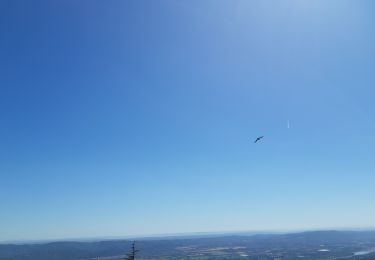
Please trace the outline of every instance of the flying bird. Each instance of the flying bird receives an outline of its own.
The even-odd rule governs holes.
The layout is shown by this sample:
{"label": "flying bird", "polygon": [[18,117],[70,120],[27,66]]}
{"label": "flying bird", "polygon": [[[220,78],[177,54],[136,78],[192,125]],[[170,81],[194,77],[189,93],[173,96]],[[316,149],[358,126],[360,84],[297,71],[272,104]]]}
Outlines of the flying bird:
{"label": "flying bird", "polygon": [[261,140],[264,136],[260,136],[259,138],[258,136],[254,142],[255,143],[256,143]]}

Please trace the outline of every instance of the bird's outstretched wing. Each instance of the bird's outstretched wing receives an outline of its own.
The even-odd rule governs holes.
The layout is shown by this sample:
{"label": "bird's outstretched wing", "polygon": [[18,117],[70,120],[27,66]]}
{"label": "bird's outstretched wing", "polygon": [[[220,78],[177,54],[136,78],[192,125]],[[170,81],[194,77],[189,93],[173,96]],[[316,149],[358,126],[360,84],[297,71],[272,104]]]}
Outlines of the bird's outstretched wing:
{"label": "bird's outstretched wing", "polygon": [[256,143],[264,137],[265,136],[261,136],[257,138],[255,138],[257,139],[253,142]]}

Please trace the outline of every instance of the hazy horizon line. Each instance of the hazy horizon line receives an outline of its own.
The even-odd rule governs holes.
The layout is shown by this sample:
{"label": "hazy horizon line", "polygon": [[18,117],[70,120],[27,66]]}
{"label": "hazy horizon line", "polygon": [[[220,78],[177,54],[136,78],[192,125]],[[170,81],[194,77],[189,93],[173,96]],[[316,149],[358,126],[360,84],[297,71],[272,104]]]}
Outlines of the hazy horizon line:
{"label": "hazy horizon line", "polygon": [[148,234],[140,235],[118,236],[98,236],[86,237],[64,238],[38,239],[27,239],[5,240],[0,240],[0,245],[12,244],[16,245],[33,244],[42,244],[58,242],[94,242],[116,240],[153,240],[170,238],[197,237],[207,237],[233,235],[248,234],[246,235],[269,234],[287,234],[308,232],[329,231],[351,231],[355,232],[366,231],[375,231],[375,227],[354,227],[350,228],[348,227],[336,228],[332,228],[290,229],[249,230],[217,231],[208,231],[186,232],[170,233]]}

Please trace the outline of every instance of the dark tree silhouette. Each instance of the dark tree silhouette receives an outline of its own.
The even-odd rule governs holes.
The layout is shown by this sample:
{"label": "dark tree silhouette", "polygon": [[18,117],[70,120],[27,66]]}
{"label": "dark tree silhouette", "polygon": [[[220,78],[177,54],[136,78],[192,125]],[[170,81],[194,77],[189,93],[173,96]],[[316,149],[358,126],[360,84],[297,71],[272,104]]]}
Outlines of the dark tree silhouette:
{"label": "dark tree silhouette", "polygon": [[135,246],[135,242],[134,240],[131,247],[131,252],[129,254],[128,253],[124,259],[125,260],[135,260],[135,258],[138,251],[139,253],[139,250],[136,250]]}

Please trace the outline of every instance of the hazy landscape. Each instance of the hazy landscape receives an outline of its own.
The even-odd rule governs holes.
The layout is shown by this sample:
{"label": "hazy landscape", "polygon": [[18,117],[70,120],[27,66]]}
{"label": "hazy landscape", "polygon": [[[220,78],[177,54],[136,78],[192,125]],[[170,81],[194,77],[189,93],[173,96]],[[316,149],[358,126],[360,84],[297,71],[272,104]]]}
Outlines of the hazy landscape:
{"label": "hazy landscape", "polygon": [[[315,231],[308,232],[281,234],[262,234],[254,235],[238,234],[196,237],[192,238],[183,237],[149,238],[138,239],[135,246],[139,251],[136,259],[194,259],[198,260],[209,259],[323,259],[375,259],[375,231]],[[83,242],[55,242],[39,244],[32,244],[14,245],[6,244],[0,245],[0,259],[9,259],[16,260],[20,259],[35,260],[60,260],[75,259],[79,260],[100,259],[123,259],[129,251],[131,246],[132,240],[105,240],[107,241]]]}

